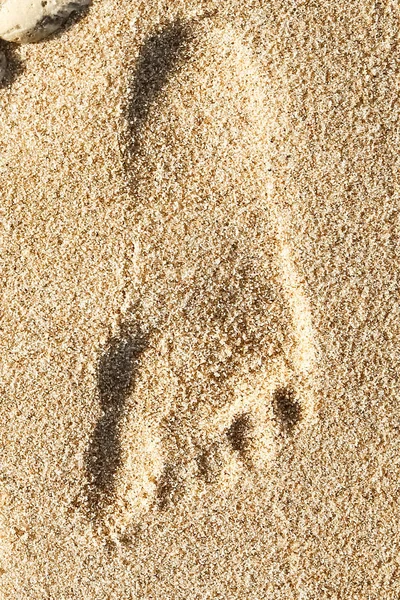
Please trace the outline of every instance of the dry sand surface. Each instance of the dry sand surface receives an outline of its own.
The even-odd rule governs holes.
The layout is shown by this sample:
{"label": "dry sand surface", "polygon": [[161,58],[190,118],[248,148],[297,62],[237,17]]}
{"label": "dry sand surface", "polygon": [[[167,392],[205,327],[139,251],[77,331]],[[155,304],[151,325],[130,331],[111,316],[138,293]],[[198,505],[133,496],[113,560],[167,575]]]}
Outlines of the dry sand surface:
{"label": "dry sand surface", "polygon": [[159,2],[95,0],[90,10],[47,41],[25,46],[2,44],[10,67],[0,92],[1,265],[0,408],[0,600],[204,599],[245,600],[399,599],[400,593],[399,260],[399,6],[397,1],[228,0],[224,3],[190,0]]}

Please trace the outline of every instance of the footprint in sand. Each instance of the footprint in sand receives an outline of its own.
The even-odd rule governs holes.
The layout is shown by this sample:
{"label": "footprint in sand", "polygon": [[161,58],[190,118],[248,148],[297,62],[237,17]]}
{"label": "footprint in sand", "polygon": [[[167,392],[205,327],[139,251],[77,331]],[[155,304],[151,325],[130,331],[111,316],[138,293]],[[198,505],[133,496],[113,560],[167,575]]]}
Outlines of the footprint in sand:
{"label": "footprint in sand", "polygon": [[272,118],[254,59],[232,26],[210,28],[210,22],[191,28],[178,23],[151,37],[143,47],[132,86],[129,119],[133,124],[131,152],[127,166],[132,178],[132,208],[129,217],[139,233],[137,241],[138,271],[132,299],[136,304],[128,310],[120,335],[111,339],[98,365],[98,396],[103,413],[92,438],[87,463],[92,509],[104,521],[117,523],[120,530],[137,521],[150,509],[165,509],[185,496],[213,485],[231,487],[239,477],[251,476],[269,465],[280,442],[298,434],[310,420],[313,410],[314,337],[304,287],[292,260],[281,217],[273,202],[273,174],[267,157]]}

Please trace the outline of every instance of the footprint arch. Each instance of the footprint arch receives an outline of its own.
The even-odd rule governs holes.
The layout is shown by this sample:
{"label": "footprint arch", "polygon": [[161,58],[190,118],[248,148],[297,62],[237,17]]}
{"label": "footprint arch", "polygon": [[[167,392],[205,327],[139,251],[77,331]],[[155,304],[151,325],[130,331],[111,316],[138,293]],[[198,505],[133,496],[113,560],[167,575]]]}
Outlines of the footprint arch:
{"label": "footprint arch", "polygon": [[[283,217],[273,199],[273,173],[268,154],[275,113],[267,99],[266,86],[253,55],[232,25],[219,26],[207,18],[179,39],[173,36],[170,58],[166,34],[161,32],[164,55],[152,66],[147,59],[148,78],[155,77],[154,85],[143,77],[138,62],[134,87],[136,104],[151,89],[149,104],[129,133],[134,140],[127,166],[132,188],[132,205],[129,213],[137,233],[138,260],[135,283],[131,290],[132,309],[126,310],[126,321],[152,324],[152,332],[131,397],[127,401],[121,432],[121,461],[115,480],[115,500],[108,515],[123,528],[142,517],[147,510],[165,510],[189,493],[216,480],[230,486],[238,478],[268,465],[281,438],[296,435],[310,422],[313,412],[313,380],[315,373],[315,340],[305,285],[294,262]],[[154,35],[150,43],[157,47]]]}

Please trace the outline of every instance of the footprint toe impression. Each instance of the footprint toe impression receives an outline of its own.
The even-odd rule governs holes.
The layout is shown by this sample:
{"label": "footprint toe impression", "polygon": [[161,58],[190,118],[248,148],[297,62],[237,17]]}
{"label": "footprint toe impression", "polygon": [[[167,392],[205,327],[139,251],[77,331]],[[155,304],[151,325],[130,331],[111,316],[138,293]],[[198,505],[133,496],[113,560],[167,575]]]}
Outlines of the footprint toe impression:
{"label": "footprint toe impression", "polygon": [[296,397],[294,389],[282,387],[275,390],[273,397],[274,402],[273,406],[276,417],[282,428],[291,433],[301,418],[301,406]]}
{"label": "footprint toe impression", "polygon": [[[121,474],[115,494],[124,508],[118,518],[127,522],[137,520],[148,508],[165,509],[192,489],[222,481],[230,486],[238,477],[262,469],[270,460],[280,436],[293,435],[306,420],[313,403],[309,391],[313,368],[313,335],[307,301],[280,229],[280,220],[271,206],[271,171],[267,155],[271,117],[255,61],[232,26],[210,28],[209,23],[183,36],[181,25],[155,35],[140,56],[128,114],[137,113],[130,135],[134,141],[126,170],[132,174],[132,218],[139,232],[138,294],[144,301],[140,310],[140,321],[157,323],[157,334],[140,371],[140,384],[133,391],[135,409],[126,414],[119,451],[115,433],[120,409],[114,408],[101,426],[114,445],[113,460],[102,456],[103,448],[94,453],[100,456],[91,471],[99,490],[105,483],[99,467],[105,468],[109,482],[117,468]],[[104,408],[123,403],[132,374],[126,374],[110,394],[108,382],[114,375],[119,355],[133,350],[119,350],[119,341],[109,357],[103,359],[105,373],[99,381],[99,395]],[[138,97],[144,102],[147,109],[137,112]]]}

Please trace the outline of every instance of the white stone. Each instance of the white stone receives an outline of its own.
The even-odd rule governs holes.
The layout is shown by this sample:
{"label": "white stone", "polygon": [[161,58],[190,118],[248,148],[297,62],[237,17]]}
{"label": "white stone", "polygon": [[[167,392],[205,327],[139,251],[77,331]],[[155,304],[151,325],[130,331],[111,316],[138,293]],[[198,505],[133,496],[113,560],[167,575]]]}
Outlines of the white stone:
{"label": "white stone", "polygon": [[5,0],[0,10],[0,37],[8,41],[23,43],[36,42],[48,36],[57,30],[62,25],[72,12],[90,4],[91,0]]}

